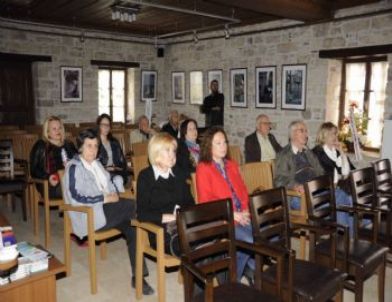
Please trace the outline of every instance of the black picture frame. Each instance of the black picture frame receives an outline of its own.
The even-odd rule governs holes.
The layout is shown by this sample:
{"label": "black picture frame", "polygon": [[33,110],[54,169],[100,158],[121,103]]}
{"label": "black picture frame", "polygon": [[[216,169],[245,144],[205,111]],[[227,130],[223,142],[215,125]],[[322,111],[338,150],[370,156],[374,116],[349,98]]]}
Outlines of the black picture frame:
{"label": "black picture frame", "polygon": [[83,101],[83,73],[82,67],[60,66],[60,98],[61,102],[68,103],[73,102],[77,102],[79,103]]}
{"label": "black picture frame", "polygon": [[153,70],[142,70],[141,73],[141,101],[151,100],[156,102],[157,98],[157,71]]}
{"label": "black picture frame", "polygon": [[234,69],[230,69],[230,94],[231,98],[230,103],[231,107],[235,107],[246,108],[247,106],[247,68],[238,68]]}
{"label": "black picture frame", "polygon": [[307,64],[295,64],[293,65],[282,65],[282,91],[281,108],[288,110],[306,110],[306,98],[307,76]]}

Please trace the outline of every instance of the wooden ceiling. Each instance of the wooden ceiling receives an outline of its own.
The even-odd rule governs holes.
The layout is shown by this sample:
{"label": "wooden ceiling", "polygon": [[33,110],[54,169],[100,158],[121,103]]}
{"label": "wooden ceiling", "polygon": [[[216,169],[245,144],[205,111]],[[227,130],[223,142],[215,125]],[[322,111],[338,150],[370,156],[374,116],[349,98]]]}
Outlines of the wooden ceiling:
{"label": "wooden ceiling", "polygon": [[[226,23],[231,27],[247,25],[285,18],[307,22],[314,22],[331,19],[335,10],[380,1],[374,0],[203,0],[87,0],[0,0],[0,17],[47,24],[60,25],[89,30],[100,30],[152,37],[162,37],[179,34],[185,32],[210,30],[219,28],[223,29]],[[136,21],[131,23],[112,20],[112,6],[120,1],[123,6],[134,6],[136,2],[140,8]],[[237,20],[237,22],[214,17],[191,14],[191,11],[216,15]],[[187,10],[180,12],[175,9]],[[164,6],[158,8],[153,5]]]}

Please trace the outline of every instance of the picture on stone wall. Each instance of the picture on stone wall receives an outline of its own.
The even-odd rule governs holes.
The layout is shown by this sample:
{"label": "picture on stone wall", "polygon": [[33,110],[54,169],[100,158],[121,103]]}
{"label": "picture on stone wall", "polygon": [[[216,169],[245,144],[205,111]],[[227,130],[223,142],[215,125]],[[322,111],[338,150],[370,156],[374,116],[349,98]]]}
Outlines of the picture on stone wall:
{"label": "picture on stone wall", "polygon": [[223,85],[222,70],[218,70],[218,69],[216,70],[209,70],[208,73],[207,90],[209,94],[210,90],[210,83],[214,80],[218,81],[218,88],[219,92],[223,93]]}
{"label": "picture on stone wall", "polygon": [[142,70],[141,77],[141,99],[142,101],[151,100],[156,100],[157,96],[157,73],[156,71]]}
{"label": "picture on stone wall", "polygon": [[282,109],[302,110],[306,110],[306,84],[307,76],[306,71],[307,67],[306,64],[301,64],[299,65],[283,65],[282,70]]}
{"label": "picture on stone wall", "polygon": [[264,67],[257,67],[256,70],[256,102],[255,104],[256,108],[276,108],[276,66],[268,66]]}
{"label": "picture on stone wall", "polygon": [[172,75],[172,89],[173,103],[185,103],[185,73],[183,72],[173,72]]}
{"label": "picture on stone wall", "polygon": [[190,104],[195,104],[199,105],[203,104],[203,72],[201,71],[191,71],[190,74]]}
{"label": "picture on stone wall", "polygon": [[247,81],[247,69],[245,68],[242,68],[238,69],[231,69],[230,72],[231,95],[231,106],[234,107],[247,107],[247,97],[246,93]]}
{"label": "picture on stone wall", "polygon": [[64,67],[64,66],[60,68],[61,92],[61,102],[82,102],[82,67]]}

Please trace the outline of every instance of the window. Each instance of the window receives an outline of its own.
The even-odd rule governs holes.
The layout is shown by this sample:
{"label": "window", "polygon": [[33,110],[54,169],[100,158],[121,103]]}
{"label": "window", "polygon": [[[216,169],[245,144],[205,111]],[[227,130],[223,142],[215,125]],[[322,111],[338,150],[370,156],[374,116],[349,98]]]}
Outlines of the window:
{"label": "window", "polygon": [[99,95],[99,102],[98,106],[99,110],[99,114],[106,113],[110,114],[112,118],[113,122],[125,122],[126,107],[125,96],[127,95],[126,86],[126,71],[122,69],[99,69],[98,81]]}
{"label": "window", "polygon": [[342,122],[345,116],[348,116],[350,103],[354,102],[358,105],[358,109],[368,121],[367,126],[367,141],[365,147],[379,149],[381,145],[382,133],[384,122],[384,106],[386,95],[386,89],[388,64],[384,59],[376,58],[370,58],[361,60],[348,60],[344,63],[343,74],[345,77],[343,82],[344,96],[342,97],[343,101],[341,105],[341,112],[339,120]]}

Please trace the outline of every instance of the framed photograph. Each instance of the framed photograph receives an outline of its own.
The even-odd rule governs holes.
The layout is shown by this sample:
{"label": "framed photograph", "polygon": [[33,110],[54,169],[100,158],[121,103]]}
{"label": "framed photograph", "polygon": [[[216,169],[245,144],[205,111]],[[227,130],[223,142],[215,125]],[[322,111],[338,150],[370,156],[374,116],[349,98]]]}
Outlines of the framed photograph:
{"label": "framed photograph", "polygon": [[156,100],[157,92],[157,71],[142,70],[141,77],[141,99],[142,101],[151,100]]}
{"label": "framed photograph", "polygon": [[265,67],[257,67],[255,75],[256,75],[256,100],[255,104],[256,108],[276,108],[276,66],[267,66]]}
{"label": "framed photograph", "polygon": [[185,72],[172,72],[172,89],[173,103],[185,103]]}
{"label": "framed photograph", "polygon": [[203,104],[203,72],[201,71],[191,71],[190,74],[190,104],[195,104],[199,105]]}
{"label": "framed photograph", "polygon": [[282,70],[282,109],[301,110],[306,110],[306,95],[307,67],[305,63],[300,65],[283,65]]}
{"label": "framed photograph", "polygon": [[61,102],[82,102],[82,67],[66,67],[62,66],[60,69],[61,93]]}
{"label": "framed photograph", "polygon": [[209,70],[208,72],[207,89],[209,95],[210,93],[210,85],[211,81],[216,80],[218,81],[219,88],[218,89],[220,93],[223,93],[223,81],[222,70]]}
{"label": "framed photograph", "polygon": [[238,69],[231,69],[230,72],[231,94],[231,106],[234,107],[247,107],[247,97],[246,93],[247,83],[247,69],[245,68],[242,68]]}

